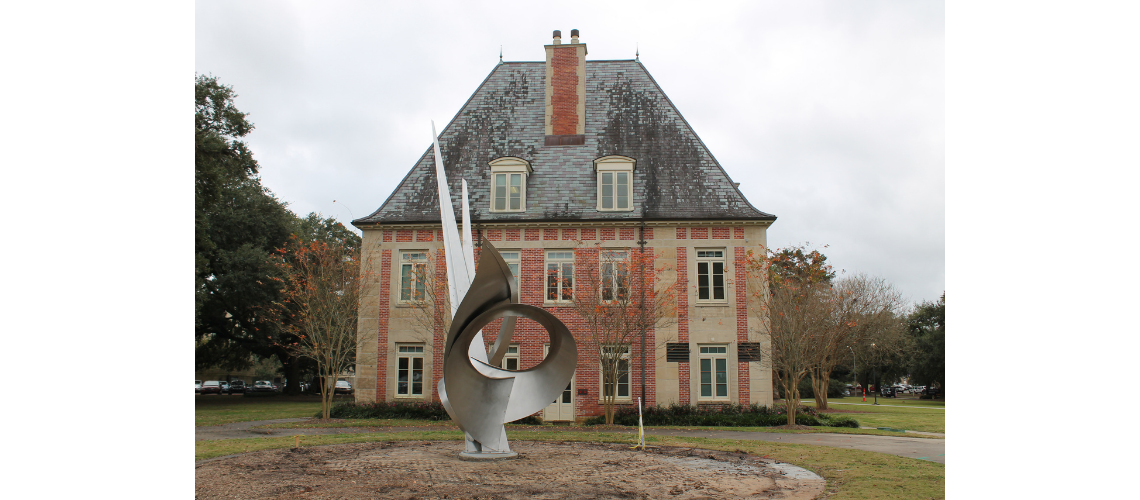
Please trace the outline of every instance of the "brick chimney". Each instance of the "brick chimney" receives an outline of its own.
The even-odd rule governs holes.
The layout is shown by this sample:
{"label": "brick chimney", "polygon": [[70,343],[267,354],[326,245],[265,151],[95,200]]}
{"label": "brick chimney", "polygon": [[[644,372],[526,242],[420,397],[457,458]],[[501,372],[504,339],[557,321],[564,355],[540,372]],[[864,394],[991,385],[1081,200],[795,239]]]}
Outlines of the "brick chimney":
{"label": "brick chimney", "polygon": [[545,145],[551,146],[584,144],[585,110],[585,57],[587,53],[586,44],[579,42],[579,30],[573,29],[571,33],[571,43],[562,45],[560,29],[553,31],[553,44],[545,45],[546,57],[545,102]]}

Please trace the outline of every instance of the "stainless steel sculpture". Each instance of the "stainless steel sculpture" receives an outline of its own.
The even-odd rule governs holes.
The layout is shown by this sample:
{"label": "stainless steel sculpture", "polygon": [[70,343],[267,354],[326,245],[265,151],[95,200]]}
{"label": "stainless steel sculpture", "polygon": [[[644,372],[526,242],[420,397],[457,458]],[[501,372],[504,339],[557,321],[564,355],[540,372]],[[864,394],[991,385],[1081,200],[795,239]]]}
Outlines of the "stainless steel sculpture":
{"label": "stainless steel sculpture", "polygon": [[[445,341],[443,375],[438,384],[440,398],[449,415],[465,433],[466,447],[459,455],[464,458],[489,459],[517,456],[509,447],[504,424],[539,411],[556,399],[571,380],[577,363],[576,344],[567,327],[552,314],[538,307],[519,303],[519,292],[509,267],[492,245],[484,239],[478,269],[475,273],[466,181],[462,181],[462,239],[457,227],[433,122],[433,139],[448,283],[453,319]],[[532,319],[546,329],[550,338],[549,354],[540,364],[527,370],[513,371],[497,367],[511,340],[517,316]],[[497,318],[504,318],[489,357],[483,339],[482,328]]]}

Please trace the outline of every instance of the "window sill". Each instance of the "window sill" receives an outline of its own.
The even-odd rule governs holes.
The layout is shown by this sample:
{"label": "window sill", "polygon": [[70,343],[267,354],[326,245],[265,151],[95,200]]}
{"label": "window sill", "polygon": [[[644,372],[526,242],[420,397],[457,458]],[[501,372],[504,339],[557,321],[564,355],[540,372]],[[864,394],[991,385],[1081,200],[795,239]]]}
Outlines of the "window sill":
{"label": "window sill", "polygon": [[395,395],[393,399],[416,400],[423,400],[425,399],[424,395]]}
{"label": "window sill", "polygon": [[570,307],[574,305],[574,301],[544,301],[542,306],[555,307]]}
{"label": "window sill", "polygon": [[634,207],[629,207],[631,208],[619,209],[611,209],[597,208],[596,210],[599,212],[630,212],[634,211]]}
{"label": "window sill", "polygon": [[694,305],[696,307],[727,307],[731,306],[731,303],[727,301],[722,302],[695,302]]}

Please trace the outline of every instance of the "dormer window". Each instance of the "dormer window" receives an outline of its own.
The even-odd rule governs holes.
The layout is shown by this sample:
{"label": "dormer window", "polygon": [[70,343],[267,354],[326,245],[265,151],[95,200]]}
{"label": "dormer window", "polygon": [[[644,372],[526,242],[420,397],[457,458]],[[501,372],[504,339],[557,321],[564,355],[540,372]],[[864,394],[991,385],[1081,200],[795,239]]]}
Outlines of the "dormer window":
{"label": "dormer window", "polygon": [[516,157],[502,157],[490,162],[491,172],[491,200],[490,211],[495,212],[524,212],[526,207],[526,179],[533,171],[527,161]]}
{"label": "dormer window", "polygon": [[594,161],[594,165],[598,178],[598,211],[631,211],[633,207],[633,173],[636,161],[632,158],[614,155],[600,158]]}

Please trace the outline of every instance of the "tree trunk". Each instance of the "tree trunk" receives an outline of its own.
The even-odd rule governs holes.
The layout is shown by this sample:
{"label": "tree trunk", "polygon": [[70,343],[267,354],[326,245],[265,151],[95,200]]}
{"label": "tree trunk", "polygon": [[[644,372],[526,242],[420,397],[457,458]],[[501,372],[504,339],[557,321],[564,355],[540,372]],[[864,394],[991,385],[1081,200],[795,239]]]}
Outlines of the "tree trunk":
{"label": "tree trunk", "polygon": [[790,386],[791,378],[785,378],[783,383],[785,395],[785,401],[788,419],[787,421],[787,425],[795,425],[795,419],[799,401],[799,392],[797,386]]}
{"label": "tree trunk", "polygon": [[281,358],[286,379],[286,385],[283,391],[285,394],[296,395],[301,393],[300,376],[300,360],[295,356],[286,356]]}
{"label": "tree trunk", "polygon": [[827,392],[829,384],[829,373],[825,372],[821,369],[817,370],[812,370],[812,382],[814,397],[818,410],[828,410]]}

